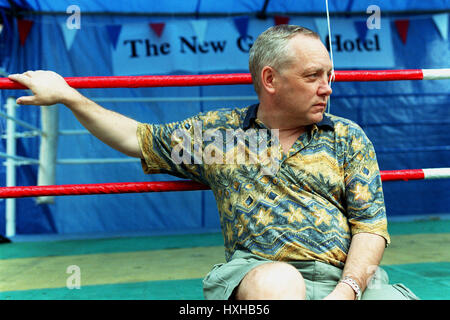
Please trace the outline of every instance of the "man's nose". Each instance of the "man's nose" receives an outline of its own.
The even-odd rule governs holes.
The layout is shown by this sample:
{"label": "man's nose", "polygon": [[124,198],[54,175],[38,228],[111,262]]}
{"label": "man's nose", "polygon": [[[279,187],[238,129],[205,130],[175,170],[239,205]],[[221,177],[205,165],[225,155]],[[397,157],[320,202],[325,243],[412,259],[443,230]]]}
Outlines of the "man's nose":
{"label": "man's nose", "polygon": [[327,78],[326,80],[322,81],[318,89],[318,95],[322,96],[323,95],[327,96],[331,95],[332,91],[331,85],[331,81],[329,82]]}

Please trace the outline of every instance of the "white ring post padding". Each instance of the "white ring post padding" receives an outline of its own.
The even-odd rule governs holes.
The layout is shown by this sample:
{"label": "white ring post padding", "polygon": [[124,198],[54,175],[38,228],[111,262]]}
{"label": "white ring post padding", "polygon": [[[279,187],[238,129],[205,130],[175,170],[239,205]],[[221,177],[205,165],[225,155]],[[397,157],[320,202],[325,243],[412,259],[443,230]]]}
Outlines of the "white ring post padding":
{"label": "white ring post padding", "polygon": [[422,169],[424,173],[424,179],[441,179],[450,178],[450,168],[430,168],[428,169]]}
{"label": "white ring post padding", "polygon": [[[7,137],[6,142],[6,152],[5,156],[7,156],[6,165],[6,187],[12,187],[16,186],[16,166],[14,157],[18,157],[16,154],[16,140],[15,136],[16,128],[16,123],[11,119],[16,117],[16,108],[17,106],[15,98],[8,97],[5,106],[8,118],[6,125],[6,133]],[[6,199],[5,210],[5,225],[6,237],[11,237],[16,235],[16,203],[15,199]]]}
{"label": "white ring post padding", "polygon": [[444,69],[446,68],[442,69],[422,69],[423,75],[423,79],[426,80],[435,80],[446,79],[450,79],[450,68]]}
{"label": "white ring post padding", "polygon": [[[54,185],[56,181],[56,164],[58,140],[58,132],[59,106],[55,105],[50,106],[41,106],[41,126],[45,134],[41,136],[39,150],[39,163],[37,184],[38,186],[47,185]],[[44,196],[42,197],[36,197],[36,204],[54,204],[54,197],[48,196]]]}

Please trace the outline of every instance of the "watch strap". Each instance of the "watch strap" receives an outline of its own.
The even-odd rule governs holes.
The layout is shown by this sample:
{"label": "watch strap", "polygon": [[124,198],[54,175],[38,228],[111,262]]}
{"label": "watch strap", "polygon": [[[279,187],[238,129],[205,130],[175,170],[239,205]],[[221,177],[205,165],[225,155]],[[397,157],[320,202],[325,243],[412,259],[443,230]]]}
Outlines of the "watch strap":
{"label": "watch strap", "polygon": [[361,290],[358,284],[355,280],[348,276],[346,276],[339,281],[348,285],[352,288],[355,293],[356,297],[356,300],[359,300],[361,296]]}

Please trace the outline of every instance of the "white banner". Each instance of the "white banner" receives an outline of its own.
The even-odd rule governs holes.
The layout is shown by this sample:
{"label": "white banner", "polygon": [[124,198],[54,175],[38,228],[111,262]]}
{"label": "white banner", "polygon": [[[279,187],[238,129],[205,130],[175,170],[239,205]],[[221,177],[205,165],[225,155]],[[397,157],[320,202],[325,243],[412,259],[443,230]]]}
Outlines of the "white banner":
{"label": "white banner", "polygon": [[[359,35],[355,21],[361,21],[361,18],[350,19],[342,18],[331,20],[331,45],[333,52],[334,67],[337,69],[360,68],[391,68],[395,66],[395,62],[391,35],[390,22],[386,19],[379,29],[366,29],[364,33],[364,39]],[[329,48],[328,31],[326,19],[315,19],[315,23],[317,27],[317,32],[319,33],[324,44]],[[364,22],[364,27],[367,28]]]}
{"label": "white banner", "polygon": [[[272,19],[261,20],[255,19],[249,19],[247,35],[241,36],[235,26],[232,18],[208,19],[207,27],[201,40],[198,33],[192,26],[192,20],[177,21],[169,21],[164,25],[164,29],[160,37],[151,29],[149,24],[126,24],[122,26],[116,48],[111,47],[114,75],[137,75],[178,73],[189,72],[193,73],[210,72],[248,72],[248,53],[251,46],[259,34],[274,24]],[[387,21],[381,29],[368,30],[364,39],[359,39],[353,19],[332,19],[332,42],[335,68],[389,68],[395,66],[390,28]],[[328,32],[323,30],[313,18],[291,18],[290,23],[305,26],[318,32],[324,42]]]}

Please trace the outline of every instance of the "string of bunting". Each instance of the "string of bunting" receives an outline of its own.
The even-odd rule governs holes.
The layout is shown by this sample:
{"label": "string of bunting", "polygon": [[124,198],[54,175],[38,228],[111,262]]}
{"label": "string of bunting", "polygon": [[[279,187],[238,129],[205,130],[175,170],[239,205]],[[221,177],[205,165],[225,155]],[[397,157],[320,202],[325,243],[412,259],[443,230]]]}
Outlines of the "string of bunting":
{"label": "string of bunting", "polygon": [[[443,40],[448,40],[449,20],[449,13],[440,13],[420,18],[420,20],[431,19],[439,34]],[[419,20],[419,18],[399,18],[393,20],[393,26],[403,44],[406,44],[412,20]],[[17,29],[19,37],[20,45],[24,46],[30,34],[35,23],[33,20],[17,18]],[[67,49],[70,50],[76,35],[79,29],[73,28],[68,28],[65,23],[61,23],[60,26]],[[192,28],[201,42],[204,39],[208,24],[208,20],[204,19],[197,19],[191,21]],[[114,25],[106,25],[105,28],[113,48],[116,48],[122,27],[119,23]],[[234,26],[241,36],[246,35],[250,19],[247,15],[233,18]],[[153,22],[149,24],[149,30],[159,38],[163,35],[167,22]],[[367,33],[368,29],[366,25],[366,20],[355,20],[354,26],[360,38],[364,39]],[[277,15],[273,17],[273,25],[288,24],[291,19],[287,16],[279,16]],[[0,25],[0,33],[5,32],[5,28]],[[316,24],[321,20],[318,17]]]}

